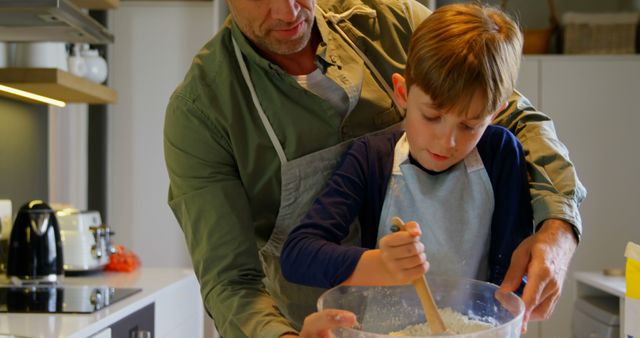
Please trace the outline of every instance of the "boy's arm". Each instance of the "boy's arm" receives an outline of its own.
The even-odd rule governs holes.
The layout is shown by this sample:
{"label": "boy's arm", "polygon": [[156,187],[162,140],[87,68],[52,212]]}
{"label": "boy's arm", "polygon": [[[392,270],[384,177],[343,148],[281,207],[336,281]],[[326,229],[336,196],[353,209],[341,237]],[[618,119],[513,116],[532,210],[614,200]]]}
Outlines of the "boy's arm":
{"label": "boy's arm", "polygon": [[557,137],[553,123],[549,117],[535,109],[527,99],[516,90],[510,98],[508,107],[495,119],[494,123],[506,127],[516,135],[522,144],[528,165],[529,181],[534,224],[540,228],[546,220],[556,219],[568,222],[573,228],[575,235],[579,238],[582,232],[582,226],[578,208],[586,195],[586,190],[579,180],[574,166],[570,160],[568,150]]}
{"label": "boy's arm", "polygon": [[361,256],[366,250],[365,248],[340,245],[341,241],[349,234],[350,226],[356,219],[366,196],[368,166],[367,151],[367,144],[359,139],[346,153],[341,163],[328,181],[325,189],[315,201],[299,225],[290,232],[282,248],[280,259],[283,276],[291,282],[310,286],[328,288],[339,284],[351,274]]}
{"label": "boy's arm", "polygon": [[511,256],[519,244],[533,233],[531,202],[527,177],[527,168],[523,149],[517,138],[504,128],[493,126],[487,129],[477,147],[490,179],[494,194],[494,209],[492,218],[489,263],[489,281],[496,284],[501,284],[511,261]]}

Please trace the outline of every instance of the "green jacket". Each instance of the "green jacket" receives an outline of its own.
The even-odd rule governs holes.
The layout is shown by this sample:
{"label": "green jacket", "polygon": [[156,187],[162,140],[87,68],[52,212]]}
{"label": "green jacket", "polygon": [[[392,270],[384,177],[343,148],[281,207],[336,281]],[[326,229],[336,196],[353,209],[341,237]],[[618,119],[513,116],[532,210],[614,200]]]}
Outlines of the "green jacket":
{"label": "green jacket", "polygon": [[[316,22],[324,41],[317,50],[317,65],[349,94],[351,99],[358,99],[356,107],[343,119],[323,100],[300,87],[288,74],[256,53],[231,20],[197,54],[184,80],[174,92],[167,107],[164,134],[165,157],[170,177],[169,203],[184,233],[201,290],[205,306],[223,337],[276,337],[295,330],[277,311],[262,282],[263,274],[257,252],[268,240],[279,208],[280,188],[280,163],[256,112],[233,51],[231,39],[232,34],[243,53],[253,82],[262,105],[289,159],[293,159],[338,143],[399,122],[402,116],[393,108],[391,99],[382,91],[360,59],[316,10]],[[514,131],[523,142],[532,170],[533,203],[537,223],[549,217],[562,218],[580,228],[578,205],[585,195],[564,147],[557,139],[550,119],[533,109],[527,101],[515,96],[508,112],[500,122]],[[390,85],[391,73],[403,71],[408,43],[413,30],[430,12],[414,0],[319,0],[318,5],[326,11],[342,14],[357,4],[364,4],[377,11],[376,19],[357,14],[339,24],[359,48],[363,50]]]}

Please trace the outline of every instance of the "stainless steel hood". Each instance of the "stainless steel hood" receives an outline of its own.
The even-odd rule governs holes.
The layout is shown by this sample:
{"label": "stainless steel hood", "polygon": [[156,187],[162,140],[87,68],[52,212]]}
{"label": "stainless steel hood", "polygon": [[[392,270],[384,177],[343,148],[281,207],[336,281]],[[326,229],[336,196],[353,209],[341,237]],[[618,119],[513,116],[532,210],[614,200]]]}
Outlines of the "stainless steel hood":
{"label": "stainless steel hood", "polygon": [[81,10],[66,0],[0,0],[0,41],[53,41],[76,42],[86,42],[96,44],[105,44],[114,42],[113,34]]}

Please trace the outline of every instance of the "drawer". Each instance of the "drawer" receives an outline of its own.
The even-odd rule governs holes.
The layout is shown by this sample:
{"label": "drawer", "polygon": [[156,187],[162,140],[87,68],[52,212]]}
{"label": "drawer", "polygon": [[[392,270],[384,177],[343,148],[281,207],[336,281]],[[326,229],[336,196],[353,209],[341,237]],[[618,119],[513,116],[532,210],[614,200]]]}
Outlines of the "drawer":
{"label": "drawer", "polygon": [[155,304],[152,303],[148,305],[124,318],[115,323],[110,326],[111,332],[111,337],[116,338],[155,338]]}

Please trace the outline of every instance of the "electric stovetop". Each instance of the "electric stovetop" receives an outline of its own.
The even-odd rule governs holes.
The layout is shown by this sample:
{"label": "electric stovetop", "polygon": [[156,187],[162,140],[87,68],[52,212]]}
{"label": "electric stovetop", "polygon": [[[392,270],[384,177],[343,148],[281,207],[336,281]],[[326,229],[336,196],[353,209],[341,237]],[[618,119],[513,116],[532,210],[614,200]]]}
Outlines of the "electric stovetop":
{"label": "electric stovetop", "polygon": [[134,294],[142,290],[138,288],[118,288],[95,286],[41,285],[35,286],[19,286],[5,285],[0,287],[0,312],[35,313],[91,313],[97,311]]}

